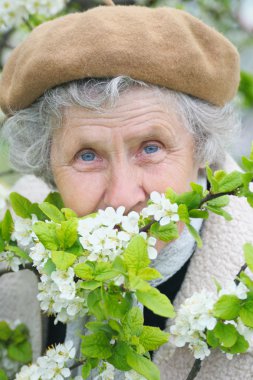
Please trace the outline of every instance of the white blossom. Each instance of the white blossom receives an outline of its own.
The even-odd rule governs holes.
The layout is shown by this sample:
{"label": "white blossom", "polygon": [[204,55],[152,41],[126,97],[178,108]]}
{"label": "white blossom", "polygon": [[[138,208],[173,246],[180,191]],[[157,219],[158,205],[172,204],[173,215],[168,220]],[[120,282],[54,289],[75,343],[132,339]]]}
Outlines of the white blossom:
{"label": "white blossom", "polygon": [[99,369],[103,371],[96,376],[95,376],[93,380],[114,380],[114,372],[115,374],[114,368],[110,363],[104,362],[101,369]]}
{"label": "white blossom", "polygon": [[48,313],[56,315],[55,324],[59,321],[65,323],[82,316],[87,312],[87,308],[85,296],[85,291],[81,289],[79,291],[79,282],[75,283],[74,278],[74,273],[73,268],[69,267],[67,271],[59,271],[59,270],[52,272],[51,277],[44,274],[41,277],[41,281],[38,285],[39,292],[37,297],[40,302],[40,306],[42,310]]}
{"label": "white blossom", "polygon": [[12,241],[16,241],[19,247],[24,250],[30,248],[33,244],[33,239],[36,239],[36,236],[32,230],[32,228],[33,224],[37,222],[38,220],[37,216],[33,214],[31,219],[24,219],[17,216],[15,216],[14,221],[14,230],[11,236]]}
{"label": "white blossom", "polygon": [[30,366],[23,366],[18,374],[16,374],[15,380],[63,380],[70,377],[71,373],[69,368],[67,368],[67,362],[75,357],[75,349],[72,341],[68,341],[53,348],[48,349],[45,356],[39,357],[36,362]]}
{"label": "white blossom", "polygon": [[241,282],[237,285],[236,284],[234,281],[230,281],[225,284],[225,286],[219,292],[219,297],[221,297],[223,295],[234,295],[238,297],[240,299],[246,299],[247,297],[248,288]]}
{"label": "white blossom", "polygon": [[41,271],[49,258],[51,257],[51,251],[47,250],[41,242],[37,242],[33,247],[31,247],[29,255],[33,261],[33,265],[37,268],[40,273]]}
{"label": "white blossom", "polygon": [[7,251],[5,251],[0,253],[0,262],[4,262],[6,264],[7,268],[11,269],[14,273],[15,272],[19,271],[19,267],[22,265],[24,265],[29,262],[16,256],[15,255],[13,252]]}
{"label": "white blossom", "polygon": [[28,19],[29,15],[37,15],[42,16],[49,17],[53,16],[62,11],[66,4],[68,0],[2,0],[0,4],[0,31],[5,31],[10,29],[14,27],[18,27],[26,19]]}
{"label": "white blossom", "polygon": [[200,339],[195,339],[197,340],[192,340],[189,345],[189,347],[193,350],[195,359],[205,360],[205,357],[209,356],[211,352],[206,342]]}
{"label": "white blossom", "polygon": [[139,232],[139,228],[138,224],[140,217],[140,216],[137,212],[133,211],[131,211],[127,216],[123,216],[122,222],[122,226],[123,230],[130,234],[138,234]]}
{"label": "white blossom", "polygon": [[172,204],[169,199],[166,198],[164,194],[161,194],[155,191],[150,194],[150,200],[148,206],[142,210],[141,215],[145,218],[149,217],[153,217],[155,221],[159,221],[160,225],[166,225],[170,223],[171,222],[175,222],[179,221],[179,217],[177,212],[178,210],[178,205],[176,204]]}
{"label": "white blossom", "polygon": [[98,213],[97,217],[101,225],[111,227],[113,228],[114,227],[117,225],[121,224],[123,219],[123,215],[125,211],[125,207],[121,206],[115,210],[114,208],[110,207],[108,207],[104,210],[99,210]]}
{"label": "white blossom", "polygon": [[24,5],[25,1],[26,0],[2,0],[0,4],[0,31],[5,31],[10,29],[13,27],[19,26],[23,21],[23,19],[27,18],[27,10]]}
{"label": "white blossom", "polygon": [[148,237],[147,233],[145,232],[140,232],[140,234],[139,235],[143,237],[147,242],[148,246],[147,244],[148,255],[151,260],[155,259],[156,258],[158,253],[155,247],[157,241],[156,238],[152,237]]}
{"label": "white blossom", "polygon": [[210,352],[205,341],[206,337],[205,332],[206,329],[211,330],[216,326],[216,318],[213,317],[212,312],[213,306],[217,299],[215,295],[204,290],[199,293],[195,293],[182,304],[175,319],[175,324],[171,326],[170,331],[172,335],[171,338],[172,342],[178,347],[182,347],[188,343],[190,348],[193,350],[195,358],[200,358],[201,360],[206,356],[208,356]]}
{"label": "white blossom", "polygon": [[249,345],[249,350],[252,351],[253,349],[253,328],[248,327],[244,325],[240,318],[238,318],[237,321],[237,327],[236,325],[237,330],[239,333],[241,335],[248,341]]}

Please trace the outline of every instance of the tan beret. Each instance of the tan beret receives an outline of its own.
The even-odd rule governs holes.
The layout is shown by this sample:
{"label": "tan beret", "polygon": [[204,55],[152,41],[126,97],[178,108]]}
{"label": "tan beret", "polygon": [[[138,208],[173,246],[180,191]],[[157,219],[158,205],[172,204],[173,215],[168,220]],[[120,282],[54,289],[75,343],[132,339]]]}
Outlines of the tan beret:
{"label": "tan beret", "polygon": [[239,81],[239,55],[234,46],[222,35],[196,18],[183,11],[170,8],[150,8],[138,6],[100,6],[81,13],[73,13],[45,23],[35,28],[29,36],[13,52],[5,65],[0,83],[0,105],[5,114],[10,114],[14,111],[28,107],[48,89],[73,80],[92,77],[114,77],[118,75],[126,75],[133,78],[186,93],[221,106],[233,98],[236,93]]}

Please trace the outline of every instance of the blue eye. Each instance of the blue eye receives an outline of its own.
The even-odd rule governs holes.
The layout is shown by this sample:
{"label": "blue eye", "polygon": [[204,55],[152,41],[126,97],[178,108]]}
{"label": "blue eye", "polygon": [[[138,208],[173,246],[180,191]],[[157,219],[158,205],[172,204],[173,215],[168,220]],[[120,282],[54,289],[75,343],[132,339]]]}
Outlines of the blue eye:
{"label": "blue eye", "polygon": [[159,149],[160,148],[156,145],[149,145],[144,148],[145,153],[149,154],[156,153]]}
{"label": "blue eye", "polygon": [[94,160],[96,156],[94,152],[90,151],[86,152],[85,152],[80,155],[82,156],[80,156],[83,161],[92,161]]}

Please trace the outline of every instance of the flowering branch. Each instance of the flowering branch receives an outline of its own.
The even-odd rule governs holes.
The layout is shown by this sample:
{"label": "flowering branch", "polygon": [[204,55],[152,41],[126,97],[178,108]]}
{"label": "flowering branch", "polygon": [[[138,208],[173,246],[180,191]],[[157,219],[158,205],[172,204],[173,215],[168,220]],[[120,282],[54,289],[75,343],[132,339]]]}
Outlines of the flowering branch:
{"label": "flowering branch", "polygon": [[[64,367],[63,375],[69,373],[70,369],[82,365],[82,372],[88,377],[92,369],[102,372],[118,370],[126,372],[137,371],[140,375],[149,380],[159,379],[159,370],[147,357],[149,351],[155,350],[168,341],[168,334],[155,327],[145,326],[142,311],[135,305],[140,304],[150,309],[156,314],[172,319],[175,315],[173,307],[167,297],[151,286],[149,282],[160,277],[160,273],[149,264],[157,257],[156,238],[168,243],[178,237],[177,222],[182,221],[201,247],[201,238],[191,224],[191,218],[208,217],[211,211],[228,219],[232,217],[223,209],[229,202],[229,195],[245,196],[251,205],[253,196],[248,185],[253,177],[253,161],[249,160],[245,163],[250,170],[245,175],[240,172],[226,173],[222,171],[213,172],[207,166],[207,174],[211,187],[211,192],[206,191],[199,184],[191,184],[192,191],[178,195],[170,188],[163,194],[152,192],[146,207],[139,213],[133,211],[126,215],[123,205],[116,210],[110,207],[79,219],[72,210],[65,208],[58,193],[51,193],[42,204],[32,203],[27,199],[16,193],[10,194],[10,203],[14,212],[14,218],[8,210],[1,223],[0,236],[0,259],[8,260],[9,266],[17,269],[23,266],[36,270],[40,278],[38,298],[42,311],[56,315],[55,324],[59,321],[66,323],[86,315],[93,318],[85,326],[90,333],[81,337],[81,359],[69,368]],[[247,288],[253,281],[244,274],[244,266],[239,273],[241,282],[228,290],[219,288],[218,295],[210,294],[204,291],[187,299],[178,312],[175,325],[171,327],[171,341],[177,346],[188,344],[193,351],[196,361],[188,379],[194,379],[200,368],[199,361],[210,354],[210,350],[217,344],[222,351],[228,354],[238,353],[227,338],[219,335],[219,328],[232,330],[233,340],[240,339],[241,353],[248,350],[248,342],[239,331],[241,327],[239,317],[245,322],[244,331],[248,323],[243,310],[247,297]],[[231,328],[231,323],[225,324],[225,320],[231,320],[230,315],[224,314],[224,301],[227,308],[231,308],[236,327]],[[34,370],[41,371],[40,364],[50,359],[40,359],[34,367],[21,369],[21,373]],[[186,321],[190,328],[187,333],[180,331],[180,318]],[[251,262],[251,250],[248,246],[246,262],[250,268]],[[42,373],[41,380],[45,380]]]}

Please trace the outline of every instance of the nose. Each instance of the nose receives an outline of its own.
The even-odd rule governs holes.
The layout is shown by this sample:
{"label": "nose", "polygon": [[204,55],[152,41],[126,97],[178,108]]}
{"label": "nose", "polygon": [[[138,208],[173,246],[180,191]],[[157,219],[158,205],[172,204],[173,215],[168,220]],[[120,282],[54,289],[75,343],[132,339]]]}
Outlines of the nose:
{"label": "nose", "polygon": [[104,195],[104,199],[105,207],[111,206],[114,208],[116,208],[123,205],[126,208],[125,213],[129,213],[131,211],[135,211],[139,212],[144,206],[148,198],[148,196],[145,191],[144,185],[142,181],[141,170],[140,168],[136,168],[129,165],[122,165],[118,164],[114,169],[108,179],[107,187]]}

